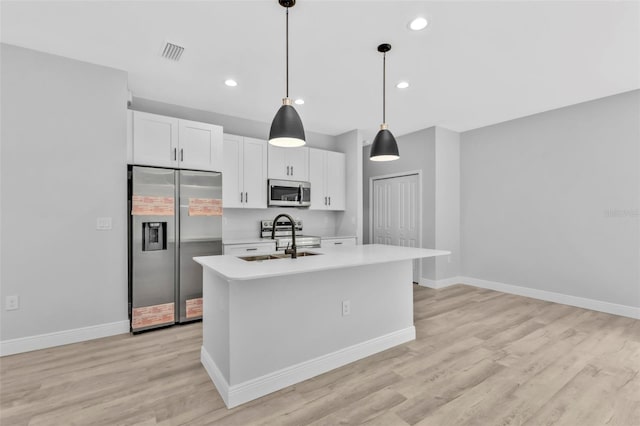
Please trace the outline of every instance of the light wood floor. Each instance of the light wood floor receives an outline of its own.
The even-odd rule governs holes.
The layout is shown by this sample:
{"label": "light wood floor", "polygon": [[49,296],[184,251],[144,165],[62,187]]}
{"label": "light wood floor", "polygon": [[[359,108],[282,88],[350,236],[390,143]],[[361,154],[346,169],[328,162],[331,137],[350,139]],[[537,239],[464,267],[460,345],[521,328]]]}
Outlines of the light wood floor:
{"label": "light wood floor", "polygon": [[200,363],[201,323],[134,336],[125,335],[1,358],[0,424],[4,425],[195,425],[216,424],[319,425],[362,424],[391,426],[398,425],[640,425],[640,321],[491,291],[459,285],[440,290],[415,287],[414,298],[417,340],[354,363],[228,411]]}

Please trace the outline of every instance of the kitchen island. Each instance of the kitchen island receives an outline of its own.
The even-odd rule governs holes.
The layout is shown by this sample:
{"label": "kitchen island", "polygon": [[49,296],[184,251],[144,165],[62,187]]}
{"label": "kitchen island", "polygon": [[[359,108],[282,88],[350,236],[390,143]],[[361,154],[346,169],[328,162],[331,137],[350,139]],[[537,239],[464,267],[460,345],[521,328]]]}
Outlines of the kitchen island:
{"label": "kitchen island", "polygon": [[211,256],[194,258],[203,268],[203,343],[201,351],[201,361],[226,404],[230,408],[373,354],[415,339],[413,316],[412,259],[451,254],[447,251],[380,245],[362,245],[309,249],[314,255],[302,255],[296,259],[260,257],[245,259],[233,256]]}

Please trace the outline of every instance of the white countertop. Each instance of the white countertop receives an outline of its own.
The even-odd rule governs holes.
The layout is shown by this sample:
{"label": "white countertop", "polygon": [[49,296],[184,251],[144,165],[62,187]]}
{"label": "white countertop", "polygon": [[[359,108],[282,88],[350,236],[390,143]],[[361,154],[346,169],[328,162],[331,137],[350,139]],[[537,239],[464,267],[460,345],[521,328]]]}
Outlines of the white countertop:
{"label": "white countertop", "polygon": [[452,254],[448,251],[372,244],[370,245],[344,246],[327,248],[315,248],[301,251],[307,251],[322,254],[314,256],[304,257],[293,259],[289,258],[258,261],[246,261],[234,256],[228,255],[197,257],[193,258],[197,263],[209,268],[219,275],[229,280],[249,280],[262,278],[343,268],[370,264],[374,264],[438,256]]}

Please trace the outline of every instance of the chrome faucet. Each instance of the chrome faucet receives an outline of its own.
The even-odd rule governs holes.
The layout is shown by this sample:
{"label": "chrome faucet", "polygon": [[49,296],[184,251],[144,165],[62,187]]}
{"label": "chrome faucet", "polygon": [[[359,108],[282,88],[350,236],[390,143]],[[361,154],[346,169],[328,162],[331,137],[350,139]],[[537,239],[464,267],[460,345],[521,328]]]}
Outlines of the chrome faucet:
{"label": "chrome faucet", "polygon": [[292,243],[291,248],[287,247],[285,250],[285,254],[291,254],[292,259],[297,259],[297,250],[295,236],[295,226],[294,219],[290,215],[286,214],[279,214],[273,221],[273,225],[272,230],[271,239],[275,239],[275,234],[276,226],[278,219],[282,217],[286,217],[290,221],[292,232]]}

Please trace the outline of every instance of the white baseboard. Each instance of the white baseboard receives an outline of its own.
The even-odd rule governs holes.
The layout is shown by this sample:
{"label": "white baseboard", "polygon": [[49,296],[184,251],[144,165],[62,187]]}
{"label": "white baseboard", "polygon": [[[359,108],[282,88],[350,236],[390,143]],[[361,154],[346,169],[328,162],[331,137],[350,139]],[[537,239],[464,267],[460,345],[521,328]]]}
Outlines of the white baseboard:
{"label": "white baseboard", "polygon": [[588,309],[636,319],[640,319],[640,308],[631,306],[618,304],[580,297],[542,290],[485,280],[469,277],[460,277],[458,282],[469,285],[532,298]]}
{"label": "white baseboard", "polygon": [[227,381],[209,354],[203,345],[201,348],[201,362],[209,376],[212,380],[219,393],[223,400],[225,404],[228,408],[232,408],[229,403],[229,385]]}
{"label": "white baseboard", "polygon": [[1,341],[0,342],[0,356],[4,356],[75,343],[129,332],[129,320],[121,321],[68,330]]}
{"label": "white baseboard", "polygon": [[453,285],[462,283],[462,277],[455,277],[438,280],[432,280],[422,277],[419,284],[421,286],[430,288],[435,289],[439,289],[447,287]]}
{"label": "white baseboard", "polygon": [[229,409],[244,403],[342,366],[409,341],[415,340],[415,327],[411,326],[404,329],[391,333],[291,366],[236,385],[229,385],[203,346],[201,350],[201,361]]}

